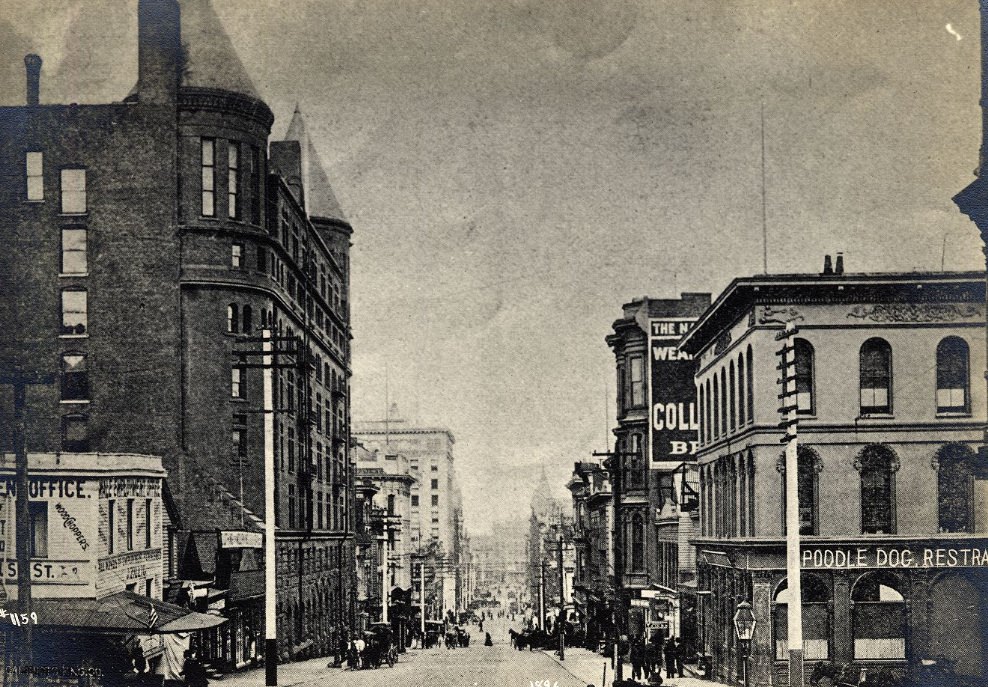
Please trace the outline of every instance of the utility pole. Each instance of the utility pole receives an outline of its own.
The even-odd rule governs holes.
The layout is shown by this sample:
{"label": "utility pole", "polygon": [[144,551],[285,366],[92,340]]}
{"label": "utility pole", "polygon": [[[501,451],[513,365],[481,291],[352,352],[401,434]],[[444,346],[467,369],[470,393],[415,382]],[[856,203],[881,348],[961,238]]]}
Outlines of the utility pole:
{"label": "utility pole", "polygon": [[[17,567],[18,608],[20,613],[30,616],[32,603],[31,562],[31,547],[32,543],[29,500],[29,470],[26,432],[27,388],[34,385],[51,385],[56,380],[52,374],[26,373],[18,368],[11,373],[0,376],[0,384],[13,386],[14,414],[12,432],[12,442],[15,454],[15,543]],[[20,650],[21,666],[30,666],[33,662],[33,632],[31,622],[21,624]],[[22,672],[20,680],[24,686],[29,684],[29,672]]]}
{"label": "utility pole", "polygon": [[804,687],[800,565],[800,533],[798,479],[798,441],[797,436],[798,414],[798,401],[796,379],[795,335],[799,331],[792,320],[786,322],[784,331],[777,333],[776,339],[785,342],[777,354],[782,359],[777,367],[781,374],[779,381],[781,388],[779,399],[783,402],[779,412],[784,416],[780,426],[786,431],[782,441],[785,445],[785,490],[787,585],[789,597],[787,609],[787,628],[789,680],[790,687]]}
{"label": "utility pole", "polygon": [[[248,344],[261,343],[261,352],[248,348],[233,353],[242,369],[262,369],[262,398],[263,432],[264,488],[265,508],[264,519],[265,619],[265,644],[264,651],[266,687],[277,687],[277,681],[277,587],[276,564],[276,507],[275,503],[276,481],[274,415],[282,410],[274,408],[274,370],[282,368],[294,368],[298,366],[297,361],[284,363],[279,361],[279,355],[299,356],[299,342],[297,337],[274,336],[268,323],[262,327],[261,337],[238,337],[237,342]],[[247,357],[261,355],[261,363],[246,362]],[[279,350],[283,342],[288,344]]]}
{"label": "utility pole", "polygon": [[625,602],[623,589],[624,559],[623,530],[621,514],[621,498],[623,487],[624,458],[638,455],[631,452],[622,452],[617,443],[613,452],[593,452],[593,456],[606,458],[604,466],[612,475],[613,495],[612,499],[614,514],[614,528],[612,534],[614,550],[615,624],[616,635],[615,640],[615,681],[623,680],[623,669],[619,647],[622,631],[626,626],[628,612]]}
{"label": "utility pole", "polygon": [[425,585],[425,560],[423,556],[420,566],[420,603],[421,607],[420,630],[421,634],[420,647],[424,649],[426,628],[426,608]]}
{"label": "utility pole", "polygon": [[381,567],[382,575],[382,590],[381,594],[382,602],[382,623],[389,623],[389,616],[388,614],[389,598],[388,566],[389,552],[388,529],[390,525],[386,525],[384,529],[384,535],[382,538],[382,563]]}
{"label": "utility pole", "polygon": [[559,641],[559,652],[560,662],[565,659],[564,653],[565,635],[565,583],[563,561],[563,538],[562,529],[558,540],[558,555],[559,577],[560,601],[560,609],[557,624],[557,630]]}

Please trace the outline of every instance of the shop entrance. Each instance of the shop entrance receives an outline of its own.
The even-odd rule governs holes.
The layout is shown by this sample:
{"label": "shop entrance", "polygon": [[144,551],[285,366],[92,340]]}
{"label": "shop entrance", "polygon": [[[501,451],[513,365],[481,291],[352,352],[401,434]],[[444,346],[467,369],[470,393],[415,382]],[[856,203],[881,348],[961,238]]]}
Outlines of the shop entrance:
{"label": "shop entrance", "polygon": [[939,577],[931,586],[930,595],[929,635],[930,639],[929,654],[921,657],[951,665],[958,675],[982,678],[988,671],[988,625],[984,621],[988,608],[988,577],[982,571],[955,571]]}

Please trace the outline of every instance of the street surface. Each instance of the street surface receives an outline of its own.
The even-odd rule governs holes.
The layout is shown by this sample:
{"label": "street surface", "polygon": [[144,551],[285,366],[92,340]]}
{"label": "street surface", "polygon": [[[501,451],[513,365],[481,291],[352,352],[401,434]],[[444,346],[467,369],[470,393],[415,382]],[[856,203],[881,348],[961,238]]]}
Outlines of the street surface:
{"label": "street surface", "polygon": [[[475,625],[468,626],[471,638],[469,647],[449,650],[440,647],[426,650],[412,649],[401,655],[395,667],[352,671],[326,667],[329,659],[318,659],[279,666],[279,687],[311,686],[330,684],[347,686],[456,687],[583,687],[589,685],[600,687],[604,664],[607,664],[607,687],[613,681],[613,671],[608,659],[585,649],[567,648],[562,664],[552,651],[519,651],[511,647],[508,635],[509,627],[520,630],[522,626],[520,622],[512,624],[506,619],[485,620],[485,630],[491,633],[494,646],[484,647],[484,633]],[[225,687],[264,687],[264,669],[228,675],[216,684]],[[688,677],[666,680],[663,687],[718,687],[717,683]],[[625,677],[630,676],[630,665],[624,664]]]}

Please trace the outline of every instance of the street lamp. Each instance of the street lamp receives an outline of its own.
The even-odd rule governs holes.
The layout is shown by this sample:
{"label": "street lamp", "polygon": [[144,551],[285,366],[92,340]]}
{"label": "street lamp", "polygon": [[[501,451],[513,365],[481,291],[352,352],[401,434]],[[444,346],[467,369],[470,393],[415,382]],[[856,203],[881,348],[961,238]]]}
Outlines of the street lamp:
{"label": "street lamp", "polygon": [[748,683],[748,664],[750,653],[750,646],[754,633],[757,621],[753,612],[751,604],[745,600],[738,604],[733,621],[743,660],[743,684],[747,687]]}

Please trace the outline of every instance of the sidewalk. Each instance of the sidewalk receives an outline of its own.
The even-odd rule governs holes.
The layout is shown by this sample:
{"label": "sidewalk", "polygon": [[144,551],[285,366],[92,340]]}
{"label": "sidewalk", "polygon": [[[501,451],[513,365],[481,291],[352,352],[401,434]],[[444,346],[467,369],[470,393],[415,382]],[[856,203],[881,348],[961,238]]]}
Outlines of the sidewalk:
{"label": "sidewalk", "polygon": [[[278,665],[278,687],[290,687],[315,681],[335,681],[346,672],[342,667],[330,667],[332,663],[332,656]],[[262,687],[265,683],[265,668],[263,667],[226,674],[222,678],[213,682],[216,686],[229,687]],[[420,650],[416,649],[408,649],[405,653],[399,654],[399,662],[406,663],[411,663],[415,661]]]}
{"label": "sidewalk", "polygon": [[[610,687],[614,679],[614,671],[609,658],[582,648],[566,648],[565,653],[565,660],[560,661],[556,652],[550,651],[544,651],[545,655],[549,656],[568,672],[586,684],[596,687]],[[681,678],[664,678],[663,687],[731,687],[725,684],[688,676]],[[630,663],[624,662],[622,668],[623,676],[626,680],[631,677],[632,669]],[[606,663],[606,683],[601,686],[601,681]],[[691,675],[690,666],[686,666],[685,675]],[[640,680],[639,682],[645,683],[648,681]]]}

